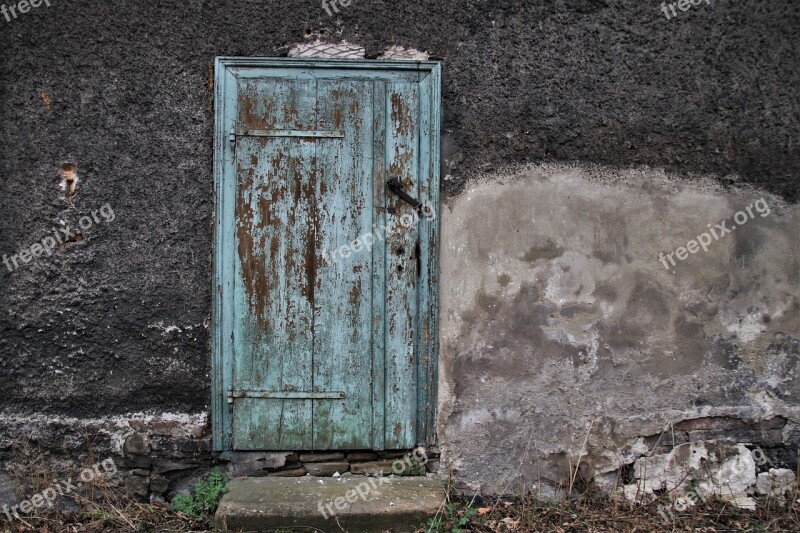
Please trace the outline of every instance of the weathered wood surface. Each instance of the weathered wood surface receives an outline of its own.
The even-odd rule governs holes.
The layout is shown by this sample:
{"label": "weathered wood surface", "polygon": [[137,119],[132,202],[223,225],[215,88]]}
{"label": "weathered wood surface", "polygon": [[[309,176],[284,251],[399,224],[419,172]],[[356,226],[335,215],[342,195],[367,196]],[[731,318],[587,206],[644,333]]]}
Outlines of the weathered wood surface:
{"label": "weathered wood surface", "polygon": [[[426,203],[438,202],[438,64],[419,64],[417,69],[379,64],[372,70],[347,70],[333,64],[298,66],[237,66],[235,60],[220,60],[217,69],[217,130],[214,343],[214,443],[216,449],[387,449],[412,447],[431,438],[435,383],[436,243],[439,222],[416,216],[413,209],[385,187],[389,177],[400,176],[406,192]],[[362,244],[341,249],[360,237]]]}

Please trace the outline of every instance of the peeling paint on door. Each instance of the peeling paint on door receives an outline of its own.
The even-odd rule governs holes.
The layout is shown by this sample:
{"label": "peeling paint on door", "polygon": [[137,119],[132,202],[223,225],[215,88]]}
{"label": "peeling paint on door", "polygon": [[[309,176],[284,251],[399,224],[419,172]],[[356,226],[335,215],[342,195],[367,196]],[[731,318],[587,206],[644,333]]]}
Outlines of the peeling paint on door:
{"label": "peeling paint on door", "polygon": [[[438,205],[439,87],[440,66],[432,62],[366,62],[227,59],[217,60],[215,183],[216,187],[213,426],[215,448],[246,450],[402,449],[426,443],[433,437],[436,351],[436,307],[438,220],[421,218],[415,225],[400,224],[401,217],[414,210],[386,187],[389,177],[400,177],[407,193],[433,206]],[[323,251],[336,249],[385,226],[385,238],[339,261],[329,261]]]}

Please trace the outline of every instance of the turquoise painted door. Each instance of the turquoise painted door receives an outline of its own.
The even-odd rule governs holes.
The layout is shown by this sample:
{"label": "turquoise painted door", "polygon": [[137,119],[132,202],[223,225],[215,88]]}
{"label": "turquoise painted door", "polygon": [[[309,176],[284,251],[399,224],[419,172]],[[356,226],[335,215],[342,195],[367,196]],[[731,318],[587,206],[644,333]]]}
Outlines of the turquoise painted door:
{"label": "turquoise painted door", "polygon": [[[403,449],[427,442],[432,436],[436,350],[436,260],[438,187],[439,65],[434,63],[268,60],[224,58],[217,61],[215,294],[214,319],[214,442],[217,449],[270,450]],[[386,183],[399,176],[405,193],[431,206],[424,217]]]}

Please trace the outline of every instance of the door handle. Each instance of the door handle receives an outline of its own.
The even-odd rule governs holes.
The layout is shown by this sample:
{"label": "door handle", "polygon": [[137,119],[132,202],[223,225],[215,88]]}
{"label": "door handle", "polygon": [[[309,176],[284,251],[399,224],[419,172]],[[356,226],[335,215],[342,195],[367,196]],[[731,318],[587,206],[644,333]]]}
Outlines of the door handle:
{"label": "door handle", "polygon": [[415,210],[419,211],[423,208],[423,204],[409,195],[403,191],[402,179],[396,176],[388,180],[387,184],[390,190],[399,196],[403,200],[412,206]]}

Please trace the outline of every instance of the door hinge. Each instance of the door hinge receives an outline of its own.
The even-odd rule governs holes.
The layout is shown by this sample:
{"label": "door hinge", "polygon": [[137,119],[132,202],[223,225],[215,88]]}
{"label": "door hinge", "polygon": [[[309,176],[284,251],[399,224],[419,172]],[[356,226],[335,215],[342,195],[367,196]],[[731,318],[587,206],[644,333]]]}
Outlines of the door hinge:
{"label": "door hinge", "polygon": [[266,137],[289,137],[312,138],[345,138],[345,133],[341,130],[291,130],[287,129],[283,130],[273,129],[252,129],[240,128],[232,131],[232,135],[237,136]]}
{"label": "door hinge", "polygon": [[235,159],[237,140],[235,129],[231,129],[229,133],[229,142],[231,143],[231,147],[233,151],[233,158]]}
{"label": "door hinge", "polygon": [[291,391],[277,391],[255,390],[229,390],[227,394],[228,402],[232,403],[235,398],[249,398],[272,399],[344,399],[346,395],[342,392]]}

